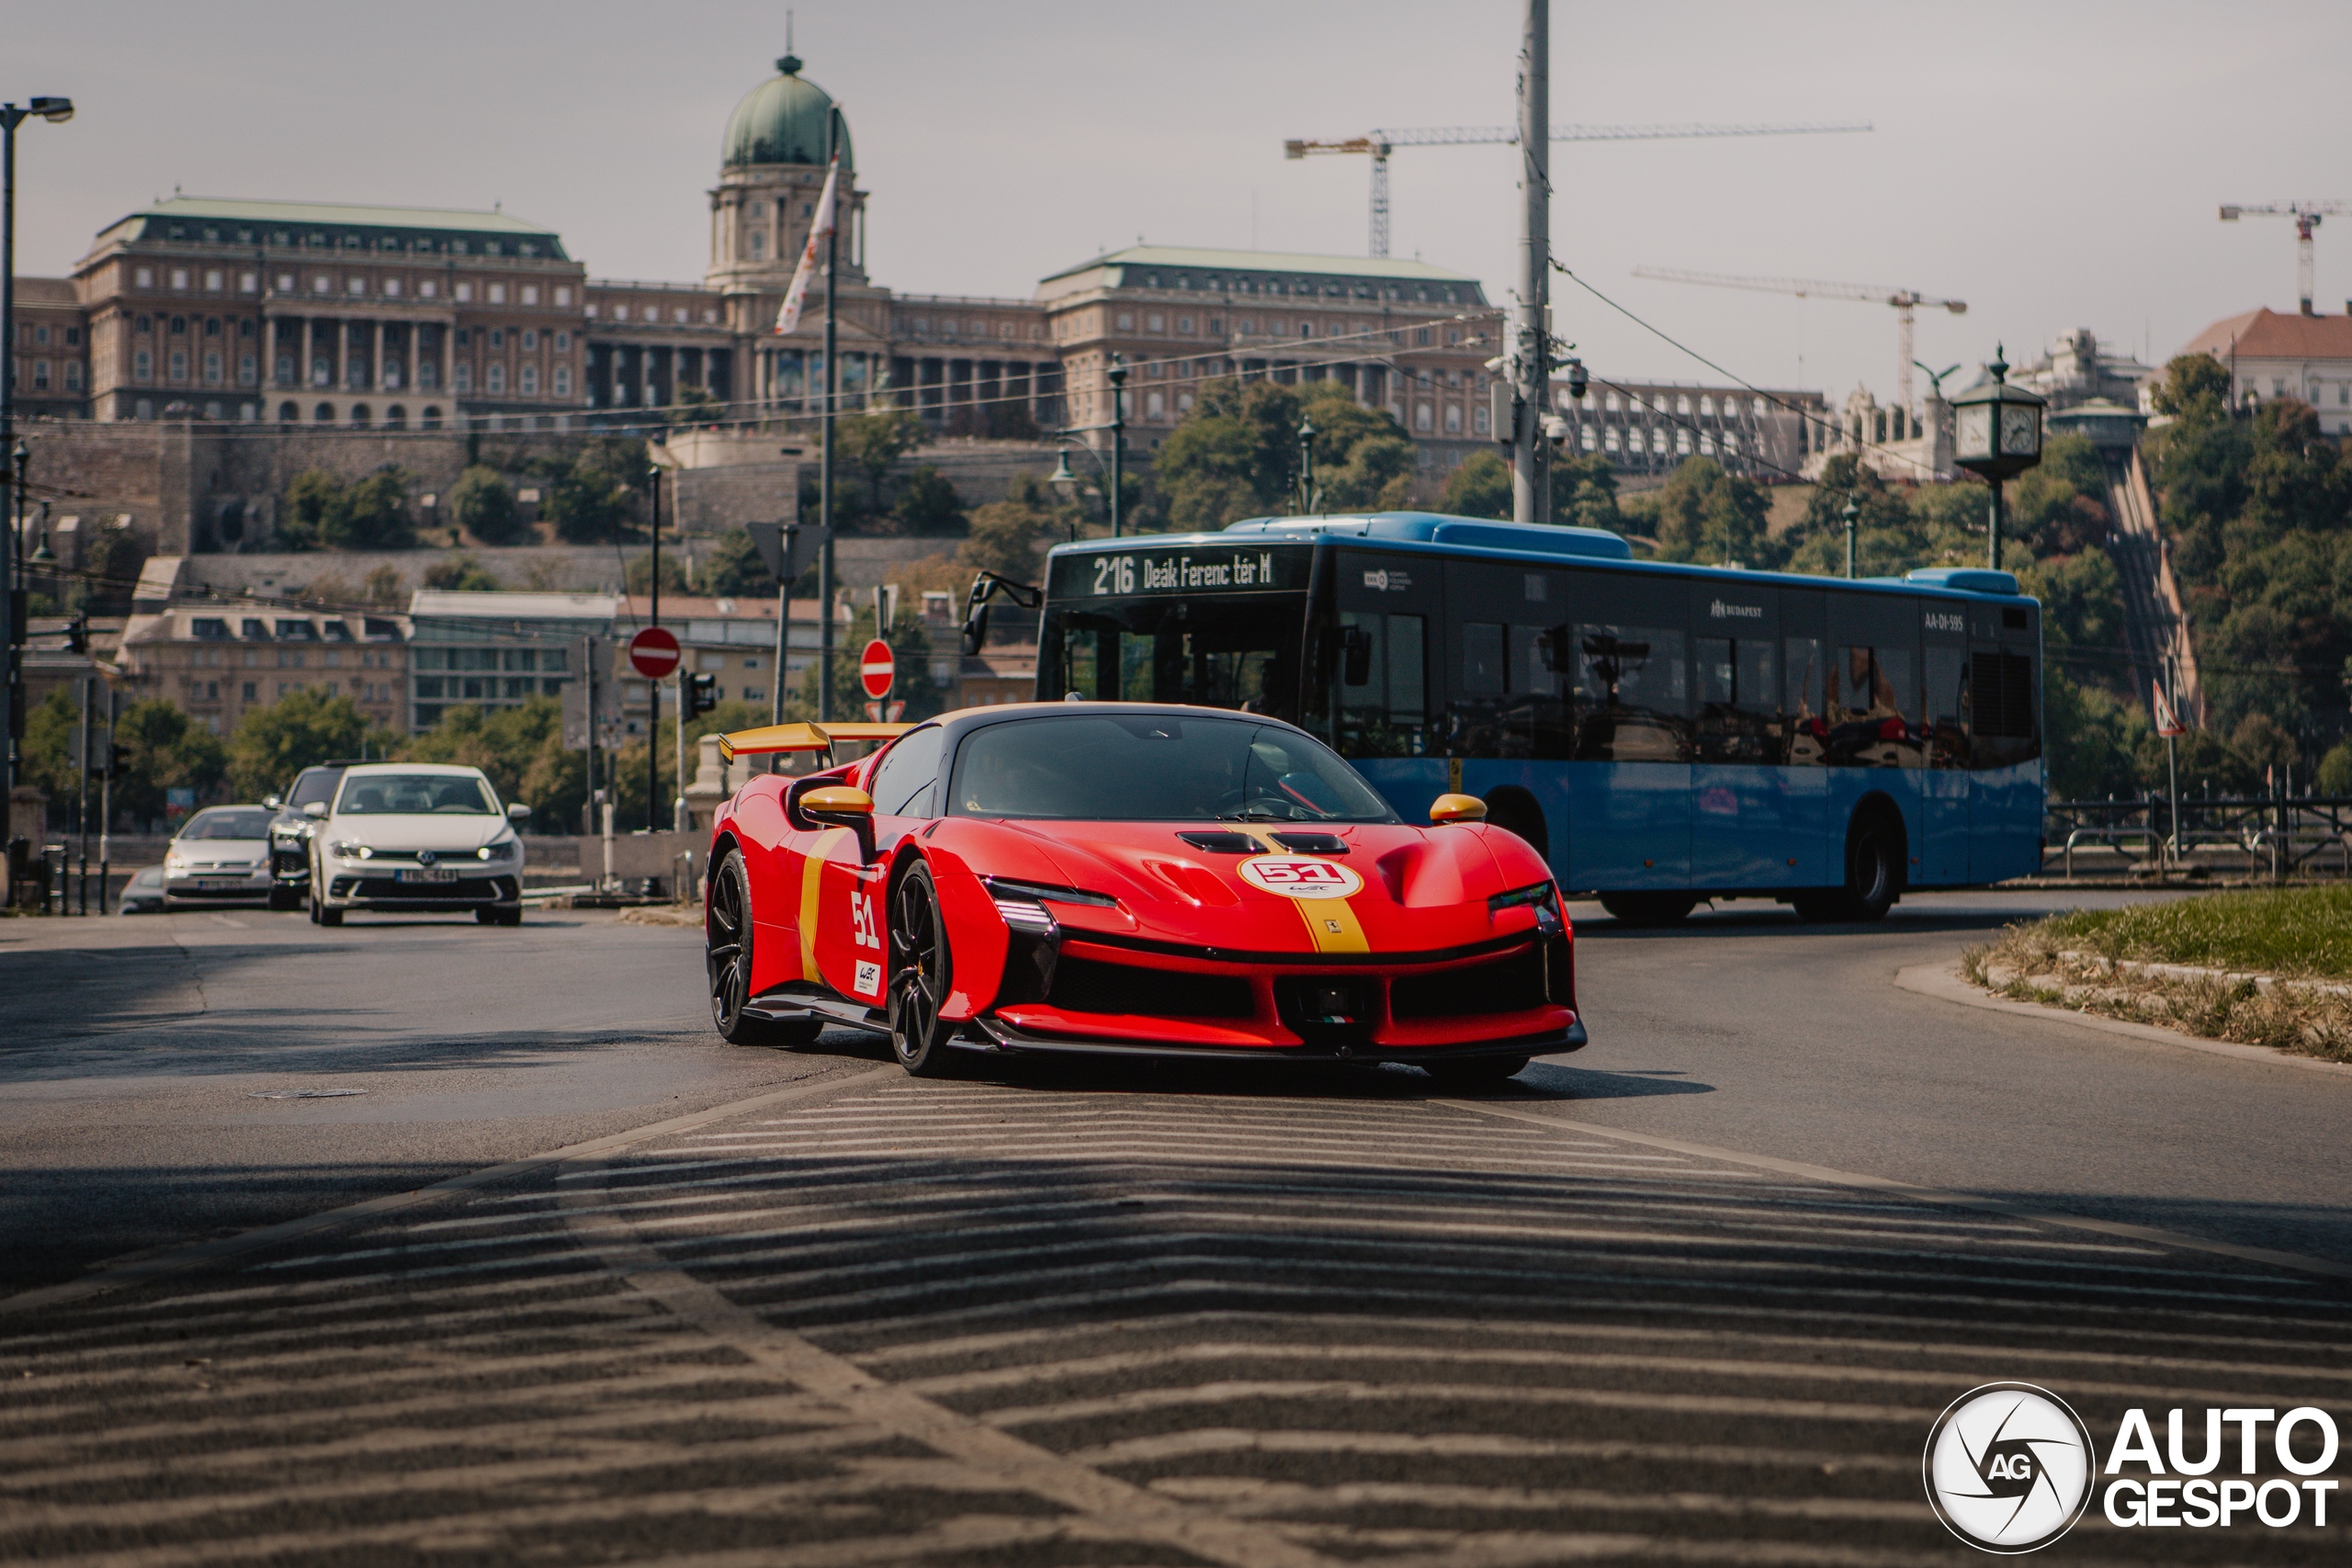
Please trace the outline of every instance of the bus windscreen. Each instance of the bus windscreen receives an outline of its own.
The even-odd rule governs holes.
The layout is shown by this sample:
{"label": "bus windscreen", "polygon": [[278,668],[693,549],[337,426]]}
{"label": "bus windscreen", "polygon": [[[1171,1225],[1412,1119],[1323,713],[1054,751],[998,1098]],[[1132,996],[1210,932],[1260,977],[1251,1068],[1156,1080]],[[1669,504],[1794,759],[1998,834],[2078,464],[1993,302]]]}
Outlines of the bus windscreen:
{"label": "bus windscreen", "polygon": [[1057,660],[1059,688],[1094,700],[1174,703],[1231,708],[1295,720],[1305,598],[1297,593],[1162,599],[1113,599],[1051,610],[1044,655]]}

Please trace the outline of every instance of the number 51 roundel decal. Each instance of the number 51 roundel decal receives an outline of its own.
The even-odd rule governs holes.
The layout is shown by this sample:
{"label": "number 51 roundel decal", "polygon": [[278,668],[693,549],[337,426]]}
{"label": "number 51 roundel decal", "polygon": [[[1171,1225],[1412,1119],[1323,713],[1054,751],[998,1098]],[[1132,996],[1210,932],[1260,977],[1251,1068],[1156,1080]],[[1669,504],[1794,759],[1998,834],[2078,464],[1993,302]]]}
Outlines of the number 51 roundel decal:
{"label": "number 51 roundel decal", "polygon": [[1238,867],[1239,874],[1251,885],[1266,892],[1295,899],[1347,898],[1363,886],[1361,876],[1344,864],[1323,859],[1267,854],[1246,859]]}

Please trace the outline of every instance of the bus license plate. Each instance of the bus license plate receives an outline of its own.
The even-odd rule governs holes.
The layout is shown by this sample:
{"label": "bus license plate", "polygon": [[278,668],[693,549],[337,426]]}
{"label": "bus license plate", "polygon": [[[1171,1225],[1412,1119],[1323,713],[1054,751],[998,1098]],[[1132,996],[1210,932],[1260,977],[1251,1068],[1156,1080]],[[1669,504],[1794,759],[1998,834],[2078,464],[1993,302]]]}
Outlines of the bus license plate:
{"label": "bus license plate", "polygon": [[401,868],[397,874],[397,880],[401,883],[453,883],[458,880],[458,872],[454,868]]}

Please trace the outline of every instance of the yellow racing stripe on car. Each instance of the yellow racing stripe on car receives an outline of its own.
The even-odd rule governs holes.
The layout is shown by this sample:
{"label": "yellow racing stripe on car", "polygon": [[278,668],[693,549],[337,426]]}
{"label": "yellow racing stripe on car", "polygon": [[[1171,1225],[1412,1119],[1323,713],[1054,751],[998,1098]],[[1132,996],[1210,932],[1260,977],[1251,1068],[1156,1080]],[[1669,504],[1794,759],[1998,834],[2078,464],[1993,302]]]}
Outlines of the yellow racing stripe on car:
{"label": "yellow racing stripe on car", "polygon": [[1329,898],[1294,901],[1306,923],[1312,944],[1317,952],[1362,953],[1369,952],[1368,942],[1348,898]]}
{"label": "yellow racing stripe on car", "polygon": [[817,957],[817,937],[820,898],[820,885],[825,852],[842,837],[849,836],[849,829],[829,829],[818,836],[804,859],[798,925],[803,980],[822,981]]}
{"label": "yellow racing stripe on car", "polygon": [[[1290,899],[1303,919],[1313,949],[1319,953],[1369,953],[1369,943],[1349,898]],[[1236,823],[1236,829],[1257,841],[1267,853],[1290,854],[1272,838],[1271,830]]]}

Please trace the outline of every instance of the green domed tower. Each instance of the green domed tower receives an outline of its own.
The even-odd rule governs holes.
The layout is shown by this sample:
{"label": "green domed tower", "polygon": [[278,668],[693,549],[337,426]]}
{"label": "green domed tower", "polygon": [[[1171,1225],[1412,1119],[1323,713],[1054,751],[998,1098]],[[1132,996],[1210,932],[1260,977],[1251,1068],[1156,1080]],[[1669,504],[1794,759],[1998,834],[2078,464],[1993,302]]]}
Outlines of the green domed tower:
{"label": "green domed tower", "polygon": [[[776,62],[776,73],[753,87],[736,105],[725,128],[719,184],[711,193],[711,259],[706,282],[733,293],[782,294],[804,245],[827,172],[828,131],[836,108],[831,95],[801,74],[802,61],[788,53]],[[864,193],[855,189],[853,150],[844,116],[839,131],[841,165],[838,270],[843,287],[864,284]]]}

